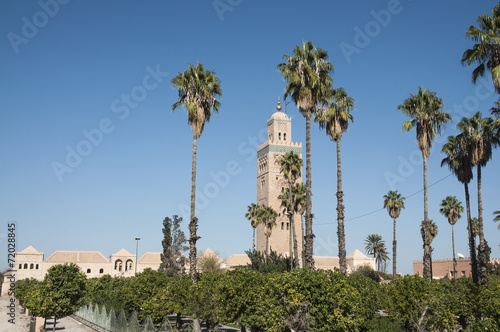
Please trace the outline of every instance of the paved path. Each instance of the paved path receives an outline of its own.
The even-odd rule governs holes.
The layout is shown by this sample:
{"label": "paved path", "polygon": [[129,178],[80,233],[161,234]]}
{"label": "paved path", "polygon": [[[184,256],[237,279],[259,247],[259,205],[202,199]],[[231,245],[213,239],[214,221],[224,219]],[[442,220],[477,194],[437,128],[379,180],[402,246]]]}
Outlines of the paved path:
{"label": "paved path", "polygon": [[[10,297],[0,297],[0,332],[25,332],[29,331],[30,318],[21,313],[21,310],[18,306],[18,300],[15,301],[15,310],[8,306],[11,304]],[[77,332],[92,332],[94,330],[85,326],[69,317],[66,317],[57,322],[56,327],[56,331]],[[53,319],[47,319],[46,331],[52,331],[53,323]],[[8,320],[13,318],[10,316],[11,312],[14,317],[13,323]]]}

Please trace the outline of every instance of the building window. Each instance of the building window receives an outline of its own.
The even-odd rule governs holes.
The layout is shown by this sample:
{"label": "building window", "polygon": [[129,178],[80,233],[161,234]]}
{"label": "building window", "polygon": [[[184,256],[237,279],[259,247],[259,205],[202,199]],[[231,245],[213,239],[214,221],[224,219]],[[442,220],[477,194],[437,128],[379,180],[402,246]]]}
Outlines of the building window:
{"label": "building window", "polygon": [[122,271],[122,261],[118,259],[119,260],[116,260],[114,269],[120,271]]}
{"label": "building window", "polygon": [[129,259],[129,260],[126,261],[126,265],[125,269],[126,271],[128,270],[132,270],[133,262],[133,261]]}
{"label": "building window", "polygon": [[22,269],[22,264],[19,264],[19,269]]}
{"label": "building window", "polygon": [[26,262],[24,265],[24,269],[28,269],[28,265]]}
{"label": "building window", "polygon": [[284,224],[282,221],[281,226],[281,230],[284,230]]}
{"label": "building window", "polygon": [[33,269],[34,268],[34,264],[32,262],[30,265],[30,269]]}
{"label": "building window", "polygon": [[87,269],[87,273],[91,273],[91,269]]}
{"label": "building window", "polygon": [[284,133],[283,136],[283,140],[286,141],[286,133]]}
{"label": "building window", "polygon": [[103,274],[103,269],[102,267],[99,271],[100,274]]}
{"label": "building window", "polygon": [[289,224],[287,221],[286,226],[286,230],[289,230]]}
{"label": "building window", "polygon": [[462,276],[465,277],[465,271],[462,271]]}
{"label": "building window", "polygon": [[35,268],[38,269],[39,269],[39,263],[38,265],[37,263]]}
{"label": "building window", "polygon": [[281,133],[278,133],[278,140],[281,140]]}

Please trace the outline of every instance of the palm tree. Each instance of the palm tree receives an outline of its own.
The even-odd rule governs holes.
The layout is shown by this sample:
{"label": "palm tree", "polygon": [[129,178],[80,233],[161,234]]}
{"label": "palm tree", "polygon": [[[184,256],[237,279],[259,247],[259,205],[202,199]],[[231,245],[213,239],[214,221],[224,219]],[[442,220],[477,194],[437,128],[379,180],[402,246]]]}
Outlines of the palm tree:
{"label": "palm tree", "polygon": [[383,243],[378,249],[376,253],[376,257],[377,267],[378,271],[385,272],[386,272],[386,262],[391,259],[389,259],[388,253],[386,248],[385,247],[385,243]]}
{"label": "palm tree", "polygon": [[[496,222],[500,221],[500,209],[499,211],[495,211],[494,210],[493,215],[497,215],[496,216],[493,220],[495,222]],[[497,227],[499,230],[500,228],[500,222]]]}
{"label": "palm tree", "polygon": [[190,64],[186,71],[179,73],[171,80],[171,84],[178,90],[179,97],[177,102],[172,105],[172,112],[178,107],[182,105],[187,112],[188,120],[193,132],[192,173],[191,196],[191,210],[189,227],[190,233],[190,273],[193,283],[197,284],[196,259],[196,243],[199,238],[197,234],[198,221],[195,215],[196,168],[197,139],[200,137],[204,129],[205,123],[209,121],[213,112],[218,113],[221,103],[217,100],[222,94],[220,82],[213,71],[205,70],[202,64],[197,63],[196,67]]}
{"label": "palm tree", "polygon": [[463,136],[449,136],[447,141],[444,145],[441,152],[446,154],[446,156],[441,163],[441,167],[446,164],[452,173],[457,177],[458,181],[464,184],[466,202],[467,224],[471,265],[471,271],[473,282],[478,284],[478,277],[476,251],[475,238],[470,210],[470,199],[468,185],[473,177],[472,166],[469,153],[468,152],[468,144]]}
{"label": "palm tree", "polygon": [[455,196],[447,196],[440,204],[441,207],[440,212],[441,214],[447,217],[448,221],[452,228],[452,240],[453,262],[453,274],[455,280],[456,278],[456,272],[457,274],[456,267],[455,249],[454,240],[454,226],[460,217],[464,210],[461,204]]}
{"label": "palm tree", "polygon": [[341,272],[345,273],[347,270],[345,243],[344,220],[344,211],[342,185],[340,143],[343,133],[347,131],[348,127],[349,121],[353,122],[353,117],[350,113],[354,106],[354,100],[348,96],[343,88],[333,89],[331,98],[328,103],[326,108],[320,109],[316,114],[314,121],[319,123],[321,129],[325,128],[327,134],[331,140],[336,142],[337,160],[337,209],[338,231],[337,229],[339,248],[339,262]]}
{"label": "palm tree", "polygon": [[377,271],[381,270],[381,262],[387,260],[388,258],[385,246],[385,242],[379,234],[371,234],[366,237],[365,242],[365,252],[374,257],[377,265]]}
{"label": "palm tree", "polygon": [[305,218],[306,222],[305,249],[305,258],[306,266],[314,267],[313,254],[313,243],[312,220],[313,216],[312,212],[311,171],[311,145],[310,128],[311,118],[317,110],[319,104],[326,101],[332,86],[332,79],[330,74],[333,70],[333,66],[328,60],[328,54],[324,49],[317,48],[310,42],[302,42],[302,47],[295,46],[293,52],[293,56],[286,55],[282,56],[285,61],[277,66],[278,70],[282,75],[287,84],[284,97],[291,96],[297,107],[302,114],[306,119],[306,207]]}
{"label": "palm tree", "polygon": [[445,126],[447,122],[451,120],[451,116],[447,113],[443,111],[443,102],[441,98],[437,97],[435,92],[430,92],[419,87],[418,95],[411,95],[405,100],[403,104],[398,106],[398,109],[411,118],[411,120],[405,121],[402,127],[403,131],[408,131],[415,127],[418,146],[421,151],[423,159],[424,191],[424,232],[426,236],[424,237],[423,274],[430,275],[431,271],[431,254],[428,215],[428,197],[427,174],[427,159],[430,155],[430,150],[432,142]]}
{"label": "palm tree", "polygon": [[396,191],[389,191],[388,194],[384,195],[384,208],[386,208],[391,218],[393,218],[393,281],[395,281],[396,273],[397,269],[396,268],[396,250],[397,246],[396,235],[396,219],[399,217],[401,210],[405,208],[404,203],[405,197],[403,197]]}
{"label": "palm tree", "polygon": [[249,220],[250,220],[252,228],[253,228],[253,238],[252,251],[255,251],[255,234],[256,228],[258,225],[260,221],[258,218],[259,205],[252,203],[248,206],[248,211],[245,215],[245,217]]}
{"label": "palm tree", "polygon": [[[292,188],[296,184],[297,179],[301,177],[302,164],[302,158],[297,154],[291,151],[286,154],[280,159],[280,171],[283,175],[288,184],[288,191],[292,195],[288,195],[289,203],[288,207],[293,207],[294,194]],[[290,227],[289,230],[289,246],[290,260],[292,269],[294,265],[293,244],[293,239],[295,238],[294,229],[294,224],[293,219],[294,209],[288,209],[286,213],[288,214]],[[295,256],[296,260],[298,258]]]}
{"label": "palm tree", "polygon": [[498,93],[500,93],[500,47],[499,43],[500,37],[500,2],[492,10],[490,15],[486,14],[479,16],[477,21],[480,28],[470,26],[466,33],[466,38],[477,42],[472,48],[465,51],[462,56],[461,63],[469,66],[479,64],[472,72],[472,80],[475,85],[478,78],[484,76],[486,69],[490,71],[492,79]]}
{"label": "palm tree", "polygon": [[375,258],[376,252],[380,244],[384,242],[382,239],[381,235],[377,234],[370,234],[366,237],[365,242],[365,252],[371,255]]}
{"label": "palm tree", "polygon": [[278,216],[278,213],[271,207],[268,206],[260,208],[258,215],[258,217],[261,221],[261,222],[264,226],[264,233],[266,237],[266,257],[268,257],[269,253],[269,239],[272,233],[272,229],[276,226],[276,220]]}
{"label": "palm tree", "polygon": [[498,132],[499,123],[491,118],[482,118],[481,113],[478,112],[470,118],[463,117],[457,128],[462,132],[460,135],[467,144],[468,151],[471,157],[471,164],[477,167],[478,199],[479,240],[478,261],[479,278],[482,285],[487,285],[487,250],[484,237],[482,209],[481,174],[481,168],[485,166],[492,156],[492,149],[500,144],[500,136]]}

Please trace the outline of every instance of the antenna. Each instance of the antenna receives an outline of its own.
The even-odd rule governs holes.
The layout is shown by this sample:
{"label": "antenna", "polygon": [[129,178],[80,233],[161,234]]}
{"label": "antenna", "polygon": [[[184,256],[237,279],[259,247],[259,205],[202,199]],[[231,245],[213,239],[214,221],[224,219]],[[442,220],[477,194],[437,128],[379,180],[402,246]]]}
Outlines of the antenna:
{"label": "antenna", "polygon": [[466,257],[462,254],[460,253],[459,253],[457,253],[457,256],[462,259]]}

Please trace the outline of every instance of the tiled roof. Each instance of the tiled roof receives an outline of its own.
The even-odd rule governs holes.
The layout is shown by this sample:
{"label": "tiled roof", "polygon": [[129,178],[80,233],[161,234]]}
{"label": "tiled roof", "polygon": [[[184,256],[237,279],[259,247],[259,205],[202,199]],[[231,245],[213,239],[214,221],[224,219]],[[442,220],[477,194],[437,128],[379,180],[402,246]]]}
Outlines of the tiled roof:
{"label": "tiled roof", "polygon": [[111,255],[114,256],[136,256],[132,254],[125,249],[123,247],[122,249],[117,252],[117,253]]}
{"label": "tiled roof", "polygon": [[33,247],[31,245],[22,251],[17,253],[17,254],[32,255],[43,255],[43,253],[39,252]]}
{"label": "tiled roof", "polygon": [[109,262],[100,252],[96,251],[55,251],[50,257],[46,259],[46,262],[55,263],[107,263]]}
{"label": "tiled roof", "polygon": [[224,264],[228,267],[245,266],[249,264],[250,264],[250,260],[246,254],[234,254],[230,256],[224,261]]}

